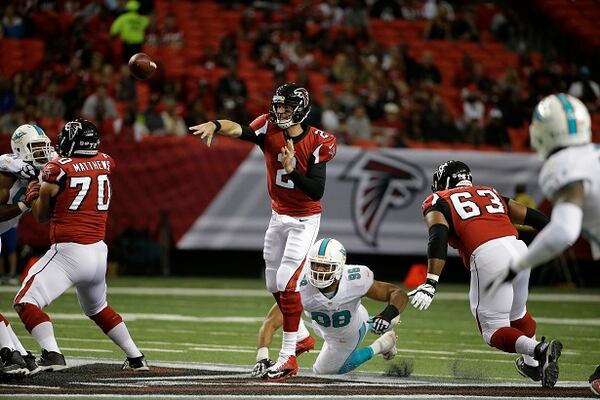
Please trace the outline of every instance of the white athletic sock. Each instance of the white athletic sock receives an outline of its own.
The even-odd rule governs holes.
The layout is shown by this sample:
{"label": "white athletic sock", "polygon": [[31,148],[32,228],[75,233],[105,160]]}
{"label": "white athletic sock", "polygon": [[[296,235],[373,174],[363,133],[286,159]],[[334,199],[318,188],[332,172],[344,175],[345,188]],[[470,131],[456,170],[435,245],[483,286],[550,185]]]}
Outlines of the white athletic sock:
{"label": "white athletic sock", "polygon": [[132,358],[139,357],[143,354],[141,352],[135,344],[132,339],[124,322],[121,322],[108,332],[107,336],[111,338],[115,344],[117,344],[125,353],[127,357]]}
{"label": "white athletic sock", "polygon": [[287,332],[283,331],[283,339],[282,348],[280,352],[280,356],[284,356],[295,355],[295,351],[298,332]]}
{"label": "white athletic sock", "polygon": [[52,323],[48,321],[39,324],[32,329],[31,333],[42,348],[48,351],[52,351],[56,352],[61,353],[55,338]]}
{"label": "white athletic sock", "polygon": [[12,350],[14,349],[13,346],[13,342],[7,326],[2,322],[0,320],[0,348],[2,348],[6,347]]}
{"label": "white athletic sock", "polygon": [[369,347],[373,350],[373,354],[375,355],[380,354],[381,350],[381,343],[377,338]]}
{"label": "white athletic sock", "polygon": [[309,336],[310,334],[305,325],[302,319],[300,319],[297,335],[297,342],[299,342],[303,340]]}
{"label": "white athletic sock", "polygon": [[515,347],[516,352],[522,354],[524,358],[524,360],[527,365],[535,367],[539,365],[538,361],[533,358],[535,348],[538,343],[534,338],[530,338],[524,335],[522,335],[516,340]]}
{"label": "white athletic sock", "polygon": [[16,335],[12,329],[11,324],[7,325],[7,330],[11,338],[14,350],[18,350],[21,355],[27,355],[27,352]]}

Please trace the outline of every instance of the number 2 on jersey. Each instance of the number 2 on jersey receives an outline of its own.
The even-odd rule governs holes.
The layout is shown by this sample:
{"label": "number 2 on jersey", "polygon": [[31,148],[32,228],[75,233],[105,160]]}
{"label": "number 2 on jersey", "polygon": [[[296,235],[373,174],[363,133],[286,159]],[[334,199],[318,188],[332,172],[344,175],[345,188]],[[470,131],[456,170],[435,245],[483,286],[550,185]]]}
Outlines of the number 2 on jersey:
{"label": "number 2 on jersey", "polygon": [[[474,197],[470,192],[457,192],[449,196],[454,208],[460,217],[464,220],[481,215],[481,211],[478,205],[474,201],[465,200]],[[480,196],[489,198],[490,204],[485,206],[486,211],[491,214],[505,213],[505,209],[501,200],[494,191],[486,189],[480,189],[475,192]]]}
{"label": "number 2 on jersey", "polygon": [[[92,178],[84,176],[85,177],[72,177],[70,180],[69,187],[72,188],[81,187],[74,199],[69,207],[69,210],[76,211],[80,208],[90,189],[92,182]],[[97,177],[98,190],[97,191],[97,210],[102,211],[108,210],[110,202],[111,194],[110,184],[108,176],[109,175],[103,174]]]}
{"label": "number 2 on jersey", "polygon": [[[290,178],[286,181],[283,180],[283,176],[288,174],[285,169],[286,168],[281,168],[276,171],[276,185],[283,187],[287,189],[294,189],[294,183]],[[283,157],[281,153],[279,153],[277,159],[278,162],[282,163],[283,159]],[[296,166],[296,158],[292,159],[292,167],[295,168]]]}

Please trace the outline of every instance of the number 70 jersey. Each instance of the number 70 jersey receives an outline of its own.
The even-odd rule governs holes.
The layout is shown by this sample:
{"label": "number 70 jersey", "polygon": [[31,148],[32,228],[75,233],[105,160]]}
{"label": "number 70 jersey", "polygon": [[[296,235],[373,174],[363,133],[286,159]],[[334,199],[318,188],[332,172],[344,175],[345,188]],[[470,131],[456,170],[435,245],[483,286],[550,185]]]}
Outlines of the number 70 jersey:
{"label": "number 70 jersey", "polygon": [[423,215],[433,210],[442,212],[450,225],[449,244],[458,250],[466,267],[470,268],[470,257],[473,251],[485,242],[507,236],[518,236],[516,229],[512,223],[508,214],[508,206],[505,201],[494,188],[487,186],[474,186],[470,187],[459,187],[448,190],[435,192],[424,201],[422,207]]}
{"label": "number 70 jersey", "polygon": [[100,153],[93,157],[63,158],[57,158],[47,163],[42,171],[42,181],[57,184],[60,188],[55,200],[50,223],[50,239],[52,243],[58,243],[71,242],[81,244],[91,244],[104,240],[105,236],[107,216],[111,198],[111,188],[109,176],[115,167],[115,162],[108,154]]}

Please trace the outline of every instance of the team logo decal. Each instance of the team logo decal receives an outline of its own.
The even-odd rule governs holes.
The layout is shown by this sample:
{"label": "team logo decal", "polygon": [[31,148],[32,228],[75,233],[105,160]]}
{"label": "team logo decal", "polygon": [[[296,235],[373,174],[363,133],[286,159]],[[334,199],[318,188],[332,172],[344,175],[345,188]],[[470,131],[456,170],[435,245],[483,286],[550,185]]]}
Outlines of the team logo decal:
{"label": "team logo decal", "polygon": [[415,194],[423,190],[425,186],[425,178],[420,168],[394,156],[380,152],[363,152],[351,165],[344,175],[344,179],[356,180],[351,204],[353,221],[358,234],[364,241],[373,247],[377,247],[377,237],[380,226],[389,208],[402,208],[411,204]]}
{"label": "team logo decal", "polygon": [[65,126],[66,129],[68,133],[68,136],[69,140],[73,140],[76,135],[77,135],[78,131],[83,129],[81,123],[79,122],[75,122],[71,121],[73,122],[68,122]]}

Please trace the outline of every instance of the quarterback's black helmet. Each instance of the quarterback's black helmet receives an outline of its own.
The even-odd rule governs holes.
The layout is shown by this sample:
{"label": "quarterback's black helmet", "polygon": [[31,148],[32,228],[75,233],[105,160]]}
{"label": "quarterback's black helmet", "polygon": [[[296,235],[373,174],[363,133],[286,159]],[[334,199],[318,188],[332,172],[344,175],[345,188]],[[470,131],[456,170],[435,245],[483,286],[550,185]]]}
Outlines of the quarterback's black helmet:
{"label": "quarterback's black helmet", "polygon": [[[270,114],[271,120],[281,128],[286,129],[293,125],[300,123],[306,118],[311,109],[310,102],[310,97],[308,91],[304,88],[299,86],[294,83],[285,83],[277,88],[272,98]],[[292,109],[292,113],[290,117],[282,120],[277,113],[277,105],[289,105]]]}
{"label": "quarterback's black helmet", "polygon": [[56,150],[59,155],[63,157],[74,157],[72,156],[88,157],[95,156],[98,152],[100,137],[98,129],[92,122],[84,119],[76,119],[67,122],[59,134],[57,140]]}
{"label": "quarterback's black helmet", "polygon": [[432,183],[432,190],[433,192],[455,188],[460,183],[465,181],[472,182],[471,172],[468,166],[463,162],[454,160],[450,160],[440,165],[434,173]]}

